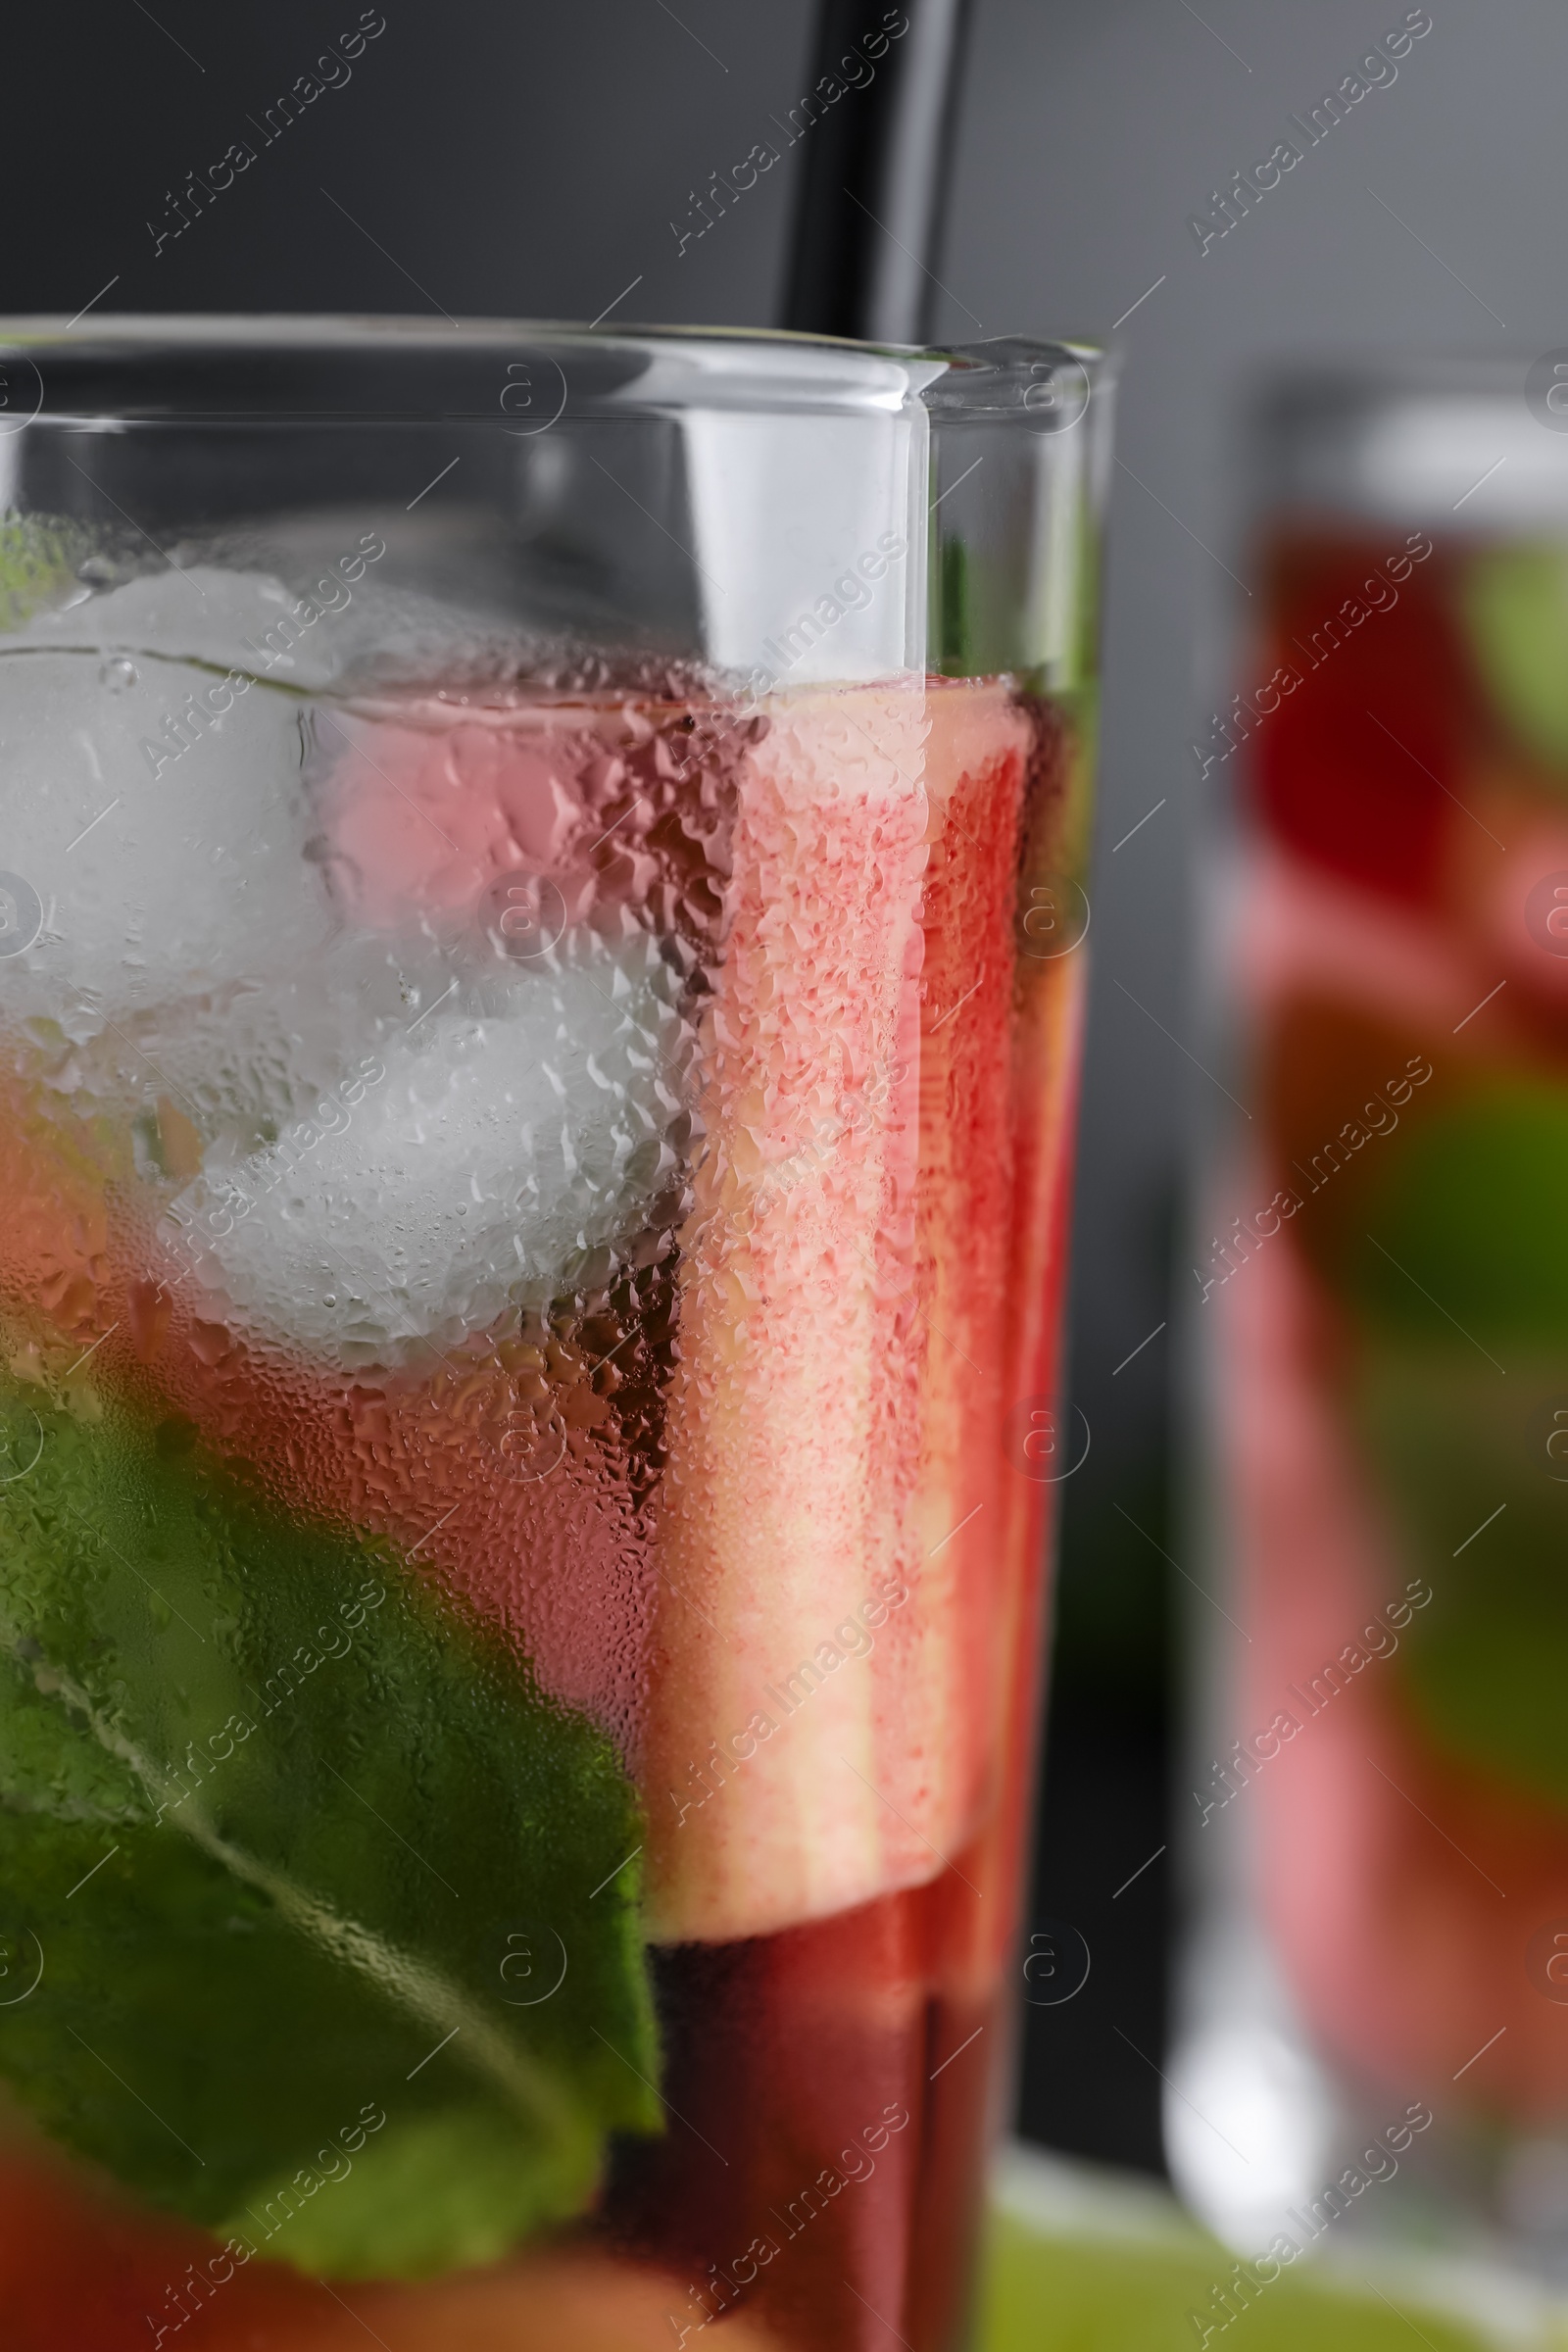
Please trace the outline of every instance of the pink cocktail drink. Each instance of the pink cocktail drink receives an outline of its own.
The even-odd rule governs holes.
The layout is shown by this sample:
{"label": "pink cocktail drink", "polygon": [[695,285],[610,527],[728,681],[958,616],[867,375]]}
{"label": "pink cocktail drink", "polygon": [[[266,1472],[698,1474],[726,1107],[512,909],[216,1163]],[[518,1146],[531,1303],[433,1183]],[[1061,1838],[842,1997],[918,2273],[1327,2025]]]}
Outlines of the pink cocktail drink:
{"label": "pink cocktail drink", "polygon": [[1249,1095],[1257,1139],[1197,1274],[1217,1337],[1218,1396],[1241,1575],[1235,1611],[1249,1638],[1223,1751],[1198,1795],[1200,1839],[1245,1838],[1257,1916],[1338,2120],[1309,2162],[1333,2179],[1332,2147],[1417,2101],[1431,2135],[1403,2153],[1401,2189],[1363,2199],[1362,2225],[1391,2229],[1406,2196],[1414,2227],[1514,2245],[1558,2272],[1568,2229],[1562,2186],[1568,2093],[1568,1809],[1561,1741],[1568,1384],[1561,1199],[1568,1167],[1565,653],[1559,449],[1542,435],[1540,513],[1485,514],[1485,500],[1430,532],[1423,432],[1443,418],[1445,463],[1469,459],[1472,416],[1440,381],[1354,394],[1346,414],[1383,432],[1386,403],[1403,402],[1408,460],[1384,433],[1386,473],[1360,476],[1368,514],[1296,515],[1270,535],[1260,693],[1243,722],[1253,813],[1233,966],[1251,1029]]}
{"label": "pink cocktail drink", "polygon": [[[259,678],[236,725],[293,730],[263,844],[183,800],[196,759],[80,844],[78,906],[143,890],[128,970],[57,985],[44,942],[0,970],[5,1626],[6,2079],[0,2288],[16,2352],[262,2346],[665,2347],[721,2319],[737,2345],[948,2348],[961,2329],[984,2148],[998,2107],[1042,1618],[1043,1498],[1034,1446],[1054,1394],[1083,958],[1037,953],[1025,916],[1082,854],[1083,750],[1064,708],[1004,676],[805,687],[728,700],[674,672],[625,691],[551,693],[464,682],[280,699]],[[246,948],[203,939],[147,859],[188,855],[204,824],[240,874]],[[47,733],[80,657],[36,651],[7,660],[0,735],[17,769]],[[151,662],[98,672],[85,736],[107,765],[168,697]],[[92,773],[31,772],[63,857]]]}

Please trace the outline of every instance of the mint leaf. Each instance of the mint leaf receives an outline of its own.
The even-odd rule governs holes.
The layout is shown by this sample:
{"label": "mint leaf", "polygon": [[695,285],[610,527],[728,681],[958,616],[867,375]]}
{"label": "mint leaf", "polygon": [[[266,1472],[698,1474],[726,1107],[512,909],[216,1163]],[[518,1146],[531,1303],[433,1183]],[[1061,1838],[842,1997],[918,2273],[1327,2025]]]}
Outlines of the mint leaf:
{"label": "mint leaf", "polygon": [[357,2156],[343,2178],[325,2179],[309,2202],[301,2202],[298,2179],[282,2177],[229,2223],[223,2235],[247,2230],[252,2212],[290,2214],[277,2245],[297,2267],[316,2274],[341,2272],[343,2248],[351,2244],[358,2276],[417,2277],[455,2266],[486,2264],[514,2239],[548,2224],[568,2220],[587,2202],[599,2173],[599,2135],[583,2117],[580,2132],[530,2148],[522,2145],[510,2120],[478,2102],[448,2107],[402,2125],[389,2122],[369,2163]]}
{"label": "mint leaf", "polygon": [[1500,713],[1524,748],[1548,764],[1568,768],[1568,556],[1557,542],[1491,549],[1471,559],[1464,583],[1460,607],[1481,676]]}
{"label": "mint leaf", "polygon": [[1555,1480],[1568,1466],[1547,1453],[1556,1403],[1568,1407],[1568,1355],[1531,1359],[1511,1351],[1505,1379],[1458,1339],[1452,1348],[1401,1345],[1382,1337],[1366,1344],[1354,1394],[1354,1418],[1401,1544],[1405,1571],[1426,1577],[1434,1595],[1402,1634],[1394,1669],[1425,1733],[1447,1753],[1557,1805],[1568,1804],[1568,1753],[1563,1741],[1563,1694],[1568,1689],[1568,1486]]}
{"label": "mint leaf", "polygon": [[0,1487],[0,1929],[44,1964],[36,1991],[0,2012],[0,2070],[44,2129],[146,2198],[303,2269],[339,2276],[416,2275],[496,2256],[517,2237],[581,2211],[593,2196],[610,2132],[658,2129],[657,2047],[635,1916],[638,1820],[630,1785],[599,1730],[542,1695],[523,1663],[379,1546],[285,1516],[206,1450],[187,1422],[151,1419],[88,1392],[61,1401],[0,1378],[0,1410],[36,1411],[44,1442],[33,1469]]}
{"label": "mint leaf", "polygon": [[35,613],[60,602],[76,583],[76,566],[91,550],[91,541],[80,524],[65,518],[11,512],[0,514],[0,630],[16,629]]}
{"label": "mint leaf", "polygon": [[1562,1694],[1568,1688],[1568,1581],[1561,1568],[1568,1536],[1568,1488],[1553,1475],[1568,1468],[1548,1454],[1555,1406],[1568,1410],[1568,1097],[1557,1085],[1499,1076],[1388,1139],[1337,1268],[1361,1336],[1348,1404],[1402,1550],[1404,1572],[1426,1575],[1435,1596],[1405,1631],[1394,1672],[1428,1737],[1452,1756],[1557,1805],[1568,1801],[1568,1762],[1561,1740]]}
{"label": "mint leaf", "polygon": [[1568,1328],[1568,1091],[1526,1079],[1501,1079],[1477,1088],[1464,1100],[1383,1143],[1340,1274],[1356,1304],[1381,1328],[1463,1346],[1466,1331],[1494,1348],[1506,1339],[1552,1346]]}

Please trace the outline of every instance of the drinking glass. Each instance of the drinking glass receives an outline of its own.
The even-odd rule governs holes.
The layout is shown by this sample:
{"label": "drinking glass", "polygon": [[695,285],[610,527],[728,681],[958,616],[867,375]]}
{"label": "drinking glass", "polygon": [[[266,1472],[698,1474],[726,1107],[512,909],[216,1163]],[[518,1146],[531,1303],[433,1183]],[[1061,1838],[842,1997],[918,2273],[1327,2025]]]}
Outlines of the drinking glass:
{"label": "drinking glass", "polygon": [[1482,362],[1314,372],[1279,384],[1261,410],[1256,631],[1242,691],[1194,747],[1213,778],[1246,772],[1247,839],[1231,882],[1227,990],[1245,1031],[1233,1082],[1251,1122],[1224,1145],[1198,1235],[1188,1306],[1210,1362],[1225,1480],[1218,1517],[1231,1575],[1198,1610],[1203,1695],[1184,1807],[1196,1907],[1188,1959],[1169,2144],[1188,2194],[1245,2249],[1362,2234],[1505,2258],[1517,2274],[1568,2275],[1568,475],[1563,353],[1535,366]]}
{"label": "drinking glass", "polygon": [[0,1627],[1,2292],[16,2352],[208,2347],[670,2346],[722,2319],[732,2345],[940,2352],[961,2340],[985,2150],[1004,2087],[1040,1653],[1047,1507],[1072,1446],[1056,1415],[1056,1352],[1081,993],[1104,372],[1093,351],[1017,341],[923,353],[787,336],[384,321],[117,321],[5,329],[0,546]]}

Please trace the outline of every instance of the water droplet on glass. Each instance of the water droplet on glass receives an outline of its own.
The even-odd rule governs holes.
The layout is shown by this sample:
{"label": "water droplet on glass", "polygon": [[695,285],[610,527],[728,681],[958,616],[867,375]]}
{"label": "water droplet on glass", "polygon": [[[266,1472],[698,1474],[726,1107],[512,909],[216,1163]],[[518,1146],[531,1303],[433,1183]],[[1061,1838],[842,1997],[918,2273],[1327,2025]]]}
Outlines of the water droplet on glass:
{"label": "water droplet on glass", "polygon": [[125,657],[116,657],[105,662],[99,669],[99,683],[109,691],[117,693],[126,691],[139,683],[139,674],[133,662]]}

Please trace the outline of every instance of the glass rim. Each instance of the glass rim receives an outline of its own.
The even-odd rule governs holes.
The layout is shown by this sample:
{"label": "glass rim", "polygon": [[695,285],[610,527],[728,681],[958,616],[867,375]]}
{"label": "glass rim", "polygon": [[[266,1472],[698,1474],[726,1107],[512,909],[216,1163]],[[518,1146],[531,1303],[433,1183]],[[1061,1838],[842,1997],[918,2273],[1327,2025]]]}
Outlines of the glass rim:
{"label": "glass rim", "polygon": [[75,319],[50,316],[0,317],[0,376],[11,373],[9,422],[89,420],[160,423],[502,419],[495,387],[531,356],[559,372],[591,411],[699,408],[713,403],[768,410],[889,410],[914,405],[938,382],[941,411],[995,418],[1029,405],[1036,430],[1042,419],[1023,396],[1049,373],[1076,370],[1093,392],[1110,373],[1106,351],[1087,340],[1017,336],[924,346],[860,341],[764,327],[598,324],[545,319],[466,318],[443,323],[416,316],[362,314],[107,314]]}
{"label": "glass rim", "polygon": [[1273,354],[1250,369],[1250,405],[1266,410],[1274,402],[1393,396],[1494,393],[1521,396],[1526,375],[1538,355],[1521,348],[1465,350],[1408,346],[1327,354],[1320,348]]}
{"label": "glass rim", "polygon": [[1253,508],[1291,511],[1304,518],[1428,521],[1453,534],[1533,527],[1557,530],[1568,508],[1568,351],[1567,347],[1534,357],[1515,352],[1393,352],[1273,363],[1253,375],[1246,410]]}

